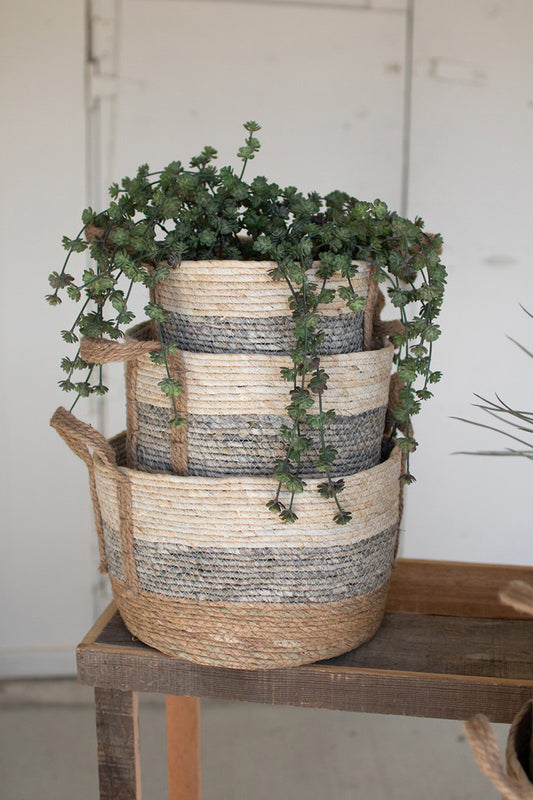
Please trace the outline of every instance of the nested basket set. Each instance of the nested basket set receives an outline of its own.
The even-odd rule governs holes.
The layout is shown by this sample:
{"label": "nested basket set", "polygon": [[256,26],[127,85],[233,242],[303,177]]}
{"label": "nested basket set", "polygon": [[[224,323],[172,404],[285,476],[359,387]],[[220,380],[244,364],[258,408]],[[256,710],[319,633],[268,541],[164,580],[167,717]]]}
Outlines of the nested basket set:
{"label": "nested basket set", "polygon": [[328,432],[328,442],[338,451],[334,477],[344,478],[343,502],[353,519],[342,527],[334,522],[334,500],[325,500],[315,491],[322,478],[313,465],[313,451],[301,464],[307,489],[296,497],[297,522],[286,525],[265,506],[278,487],[271,471],[283,453],[282,426],[287,423],[287,383],[280,375],[281,367],[291,367],[292,321],[285,287],[268,276],[271,262],[207,261],[182,262],[160,286],[157,298],[168,314],[160,329],[163,343],[176,342],[179,349],[169,359],[170,372],[185,388],[176,400],[185,425],[178,429],[168,426],[172,401],[157,386],[167,372],[148,355],[162,346],[151,321],[132,328],[122,344],[100,340],[84,340],[81,354],[87,362],[125,361],[128,430],[110,441],[60,407],[51,423],[88,466],[103,571],[108,572],[117,606],[129,630],[142,641],[166,653],[206,664],[238,668],[270,668],[303,664],[338,655],[364,643],[376,632],[383,618],[388,583],[396,551],[399,524],[401,456],[397,448],[383,448],[394,349],[386,338],[387,326],[378,319],[382,298],[367,263],[358,263],[356,292],[367,297],[365,312],[351,312],[342,301],[330,303],[319,319],[325,335],[320,360],[329,377],[326,403],[337,412]]}

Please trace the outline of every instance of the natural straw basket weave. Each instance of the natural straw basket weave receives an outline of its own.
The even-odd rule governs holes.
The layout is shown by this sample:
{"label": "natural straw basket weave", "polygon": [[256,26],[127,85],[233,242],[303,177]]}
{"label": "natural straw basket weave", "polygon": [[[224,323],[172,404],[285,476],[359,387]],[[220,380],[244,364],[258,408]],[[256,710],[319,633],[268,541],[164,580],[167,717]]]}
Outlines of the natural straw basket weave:
{"label": "natural straw basket weave", "polygon": [[[157,285],[156,299],[167,311],[167,319],[161,326],[163,343],[176,342],[181,350],[221,353],[288,353],[294,345],[293,324],[289,302],[290,292],[285,282],[271,278],[268,272],[278,266],[273,262],[226,260],[181,261],[166,279]],[[320,328],[325,334],[321,355],[363,351],[365,339],[365,312],[351,312],[341,298],[337,297],[332,303],[320,306]],[[371,280],[372,268],[368,263],[357,261],[358,271],[352,279],[352,286],[358,294],[368,299],[367,307],[371,313],[376,293],[375,281]],[[331,279],[327,282],[330,289],[348,285],[345,278]],[[313,269],[308,272],[312,281],[314,273]]]}
{"label": "natural straw basket weave", "polygon": [[239,668],[269,668],[304,664],[348,651],[372,637],[381,623],[398,534],[401,456],[396,448],[383,464],[347,477],[343,500],[354,516],[348,525],[336,526],[327,503],[315,492],[316,482],[309,481],[306,492],[297,498],[298,522],[285,526],[264,506],[277,486],[272,478],[202,478],[140,472],[124,467],[125,435],[108,442],[96,431],[60,407],[50,422],[71,448],[88,464],[103,571],[108,571],[117,605],[128,629],[142,641],[167,653],[205,664]]}
{"label": "natural straw basket weave", "polygon": [[[172,415],[171,400],[161,392],[158,384],[166,375],[165,367],[154,364],[147,352],[129,360],[126,367],[127,407],[128,415],[127,466],[150,471],[211,477],[235,475],[271,475],[277,460],[283,456],[282,425],[291,425],[286,410],[288,399],[288,383],[281,378],[280,368],[293,366],[289,356],[270,354],[219,354],[182,351],[170,356],[169,363],[171,374],[183,384],[185,390],[177,399],[179,411],[187,420],[187,426],[178,430],[170,427],[168,421]],[[336,475],[345,475],[368,469],[379,463],[388,397],[393,354],[393,346],[388,344],[377,350],[321,357],[321,366],[330,377],[327,398],[328,407],[335,407],[336,415],[327,432],[327,443],[338,450],[335,467]],[[157,350],[161,347],[157,340],[148,345],[151,325],[145,323],[131,330],[125,341],[124,354],[132,354],[136,344]],[[302,465],[302,477],[319,477],[313,466],[319,447],[318,433],[305,425],[303,431],[313,444]]]}

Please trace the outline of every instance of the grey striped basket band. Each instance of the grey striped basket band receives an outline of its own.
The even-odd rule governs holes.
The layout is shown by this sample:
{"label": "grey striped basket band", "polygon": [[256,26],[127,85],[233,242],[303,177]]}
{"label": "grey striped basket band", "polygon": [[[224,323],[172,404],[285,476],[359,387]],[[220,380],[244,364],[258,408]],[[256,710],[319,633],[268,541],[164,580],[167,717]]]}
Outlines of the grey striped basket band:
{"label": "grey striped basket band", "polygon": [[[218,316],[190,316],[170,311],[161,326],[162,343],[176,343],[181,350],[217,353],[266,353],[287,354],[296,346],[296,339],[293,332],[293,322],[291,317],[245,318],[225,318]],[[324,341],[319,350],[319,355],[329,355],[354,352],[364,350],[364,312],[353,313],[321,318],[317,329],[324,334]]]}
{"label": "grey striped basket band", "polygon": [[[187,452],[188,474],[211,477],[229,475],[271,475],[277,460],[285,456],[280,427],[290,423],[289,418],[276,415],[197,415],[187,414]],[[327,444],[338,450],[334,473],[336,476],[350,474],[371,468],[380,462],[382,433],[384,428],[386,410],[384,406],[349,417],[337,416],[327,428]],[[152,472],[171,472],[173,465],[171,447],[172,430],[168,424],[169,414],[167,410],[144,403],[137,403],[136,467]],[[302,457],[302,477],[321,477],[312,464],[317,457],[320,444],[319,433],[304,425],[301,432],[312,441],[312,449]]]}
{"label": "grey striped basket band", "polygon": [[[338,547],[250,548],[212,548],[198,549],[163,540],[155,542],[134,538],[134,553],[140,589],[145,592],[168,597],[216,602],[330,603],[368,594],[383,584],[389,577],[394,557],[397,529],[395,525],[364,540]],[[117,579],[123,579],[119,539],[117,532],[105,524],[104,531],[110,573]]]}

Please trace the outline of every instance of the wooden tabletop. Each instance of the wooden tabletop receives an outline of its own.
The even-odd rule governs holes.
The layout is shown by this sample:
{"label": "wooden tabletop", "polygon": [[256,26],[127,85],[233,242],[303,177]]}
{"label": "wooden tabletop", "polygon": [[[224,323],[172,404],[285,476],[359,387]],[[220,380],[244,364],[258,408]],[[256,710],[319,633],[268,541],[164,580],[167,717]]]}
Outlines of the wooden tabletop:
{"label": "wooden tabletop", "polygon": [[496,722],[510,722],[524,703],[533,696],[533,620],[501,604],[497,594],[511,580],[522,580],[533,585],[533,568],[525,567],[398,559],[392,578],[386,615],[382,627],[370,642],[342,656],[307,666],[272,670],[239,670],[204,666],[165,655],[141,643],[127,631],[112,603],[77,648],[79,680],[84,684],[104,688],[267,703],[414,716],[465,719],[480,711]]}

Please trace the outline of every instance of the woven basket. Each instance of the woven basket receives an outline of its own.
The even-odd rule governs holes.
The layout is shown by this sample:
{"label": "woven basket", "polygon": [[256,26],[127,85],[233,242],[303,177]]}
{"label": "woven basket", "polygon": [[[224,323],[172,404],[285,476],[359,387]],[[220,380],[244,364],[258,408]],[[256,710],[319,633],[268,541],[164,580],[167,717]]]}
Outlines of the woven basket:
{"label": "woven basket", "polygon": [[[141,355],[128,361],[126,371],[128,425],[127,462],[129,467],[151,471],[210,477],[236,475],[271,475],[277,460],[284,455],[281,426],[292,424],[285,410],[288,403],[288,384],[280,376],[281,366],[292,367],[290,357],[271,354],[225,354],[178,352],[169,359],[171,375],[184,385],[184,391],[176,400],[180,414],[187,418],[187,425],[179,431],[170,427],[168,421],[172,415],[171,400],[160,391],[158,384],[166,375],[165,367],[154,364],[148,353],[142,353],[143,346],[155,351],[161,347],[157,341],[149,342],[150,323],[133,328],[125,339],[124,353],[130,357],[138,344]],[[387,345],[378,350],[321,357],[321,366],[330,377],[326,400],[328,406],[336,409],[336,417],[328,427],[327,442],[338,450],[335,466],[336,475],[345,475],[374,467],[380,460],[394,347]],[[314,443],[302,464],[302,477],[319,477],[313,466],[319,447],[318,433],[305,425],[302,432]]]}
{"label": "woven basket", "polygon": [[108,571],[118,608],[129,630],[142,641],[166,653],[209,665],[242,668],[270,668],[303,664],[345,653],[372,637],[381,623],[398,534],[401,456],[396,448],[386,461],[369,470],[345,477],[344,505],[354,514],[351,522],[341,527],[332,522],[333,508],[314,491],[316,483],[310,480],[305,493],[297,497],[298,522],[284,526],[265,506],[277,486],[272,478],[202,478],[140,472],[124,467],[125,435],[108,442],[96,431],[60,407],[50,422],[67,443],[88,465],[103,571]]}
{"label": "woven basket", "polygon": [[[157,285],[156,299],[167,311],[167,319],[161,326],[163,343],[176,342],[181,350],[220,353],[288,353],[294,345],[293,322],[288,302],[290,293],[285,281],[273,281],[268,272],[277,266],[274,262],[223,260],[182,261],[165,280]],[[368,299],[366,312],[352,312],[346,306],[345,301],[338,297],[330,304],[320,306],[320,328],[325,334],[321,355],[362,351],[365,345],[365,318],[371,318],[377,291],[376,283],[371,279],[372,268],[365,262],[354,262],[359,269],[352,280],[353,287],[358,294]],[[328,287],[335,288],[348,285],[344,278],[328,280]],[[311,280],[314,273],[310,270]]]}

